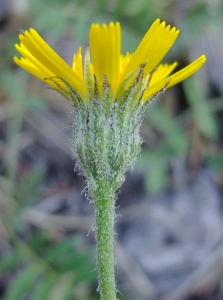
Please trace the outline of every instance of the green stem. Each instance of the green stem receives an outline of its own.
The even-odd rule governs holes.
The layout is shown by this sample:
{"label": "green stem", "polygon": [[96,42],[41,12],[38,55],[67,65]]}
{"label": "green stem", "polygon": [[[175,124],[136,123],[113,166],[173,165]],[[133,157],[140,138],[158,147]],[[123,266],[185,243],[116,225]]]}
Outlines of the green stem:
{"label": "green stem", "polygon": [[114,233],[114,207],[115,203],[114,198],[114,193],[109,194],[108,192],[111,188],[108,189],[100,187],[100,191],[99,195],[94,197],[95,210],[96,224],[96,233],[97,253],[98,271],[100,292],[101,300],[115,300],[116,298],[115,276],[114,273],[114,255],[113,251]]}

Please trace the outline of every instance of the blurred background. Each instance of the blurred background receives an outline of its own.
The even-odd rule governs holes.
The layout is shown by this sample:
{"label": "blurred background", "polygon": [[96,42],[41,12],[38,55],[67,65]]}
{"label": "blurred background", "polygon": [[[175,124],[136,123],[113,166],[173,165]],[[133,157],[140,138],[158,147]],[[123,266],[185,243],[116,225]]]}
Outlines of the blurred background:
{"label": "blurred background", "polygon": [[91,23],[98,22],[120,21],[122,26],[122,52],[133,51],[153,21],[158,17],[181,30],[180,36],[164,60],[168,62],[179,61],[178,69],[182,68],[202,54],[206,54],[207,62],[197,74],[167,91],[149,105],[142,128],[144,143],[134,170],[128,173],[118,195],[117,208],[115,252],[118,294],[118,299],[141,300],[223,300],[223,294],[223,82],[223,0],[167,0],[130,0],[122,1],[97,0],[0,0],[0,216],[0,299],[9,300],[89,300],[98,299],[93,216],[93,208],[86,196],[85,179],[74,172],[75,163],[71,156],[72,105],[51,89],[13,64],[12,57],[17,54],[14,48],[19,33],[31,27],[35,28],[54,49],[70,64],[79,46],[88,47],[88,34]]}

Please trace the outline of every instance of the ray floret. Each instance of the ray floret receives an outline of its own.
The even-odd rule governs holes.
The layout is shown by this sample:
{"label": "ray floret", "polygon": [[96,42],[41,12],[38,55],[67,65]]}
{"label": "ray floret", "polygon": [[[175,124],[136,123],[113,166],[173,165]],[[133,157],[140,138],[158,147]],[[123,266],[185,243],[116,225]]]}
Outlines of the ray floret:
{"label": "ray floret", "polygon": [[[41,80],[43,80],[54,88],[66,96],[69,94],[69,87],[81,96],[84,101],[88,101],[89,76],[94,78],[94,85],[97,90],[98,95],[101,96],[105,80],[111,88],[115,100],[116,94],[125,81],[126,88],[131,85],[138,71],[143,65],[143,78],[149,82],[143,92],[142,99],[146,102],[164,88],[168,88],[174,85],[190,76],[198,70],[202,66],[207,58],[203,55],[183,69],[172,75],[170,75],[177,65],[176,62],[169,65],[160,63],[163,58],[173,45],[180,31],[157,19],[148,30],[136,49],[132,54],[128,53],[121,55],[121,26],[118,22],[107,25],[92,24],[89,35],[90,51],[90,60],[85,58],[85,68],[83,68],[82,47],[79,48],[77,54],[74,55],[72,68],[50,47],[34,29],[30,29],[19,35],[20,44],[16,44],[16,48],[22,56],[20,59],[16,57],[14,59],[15,63]],[[88,75],[84,74],[88,69]],[[131,80],[126,80],[131,77]]]}

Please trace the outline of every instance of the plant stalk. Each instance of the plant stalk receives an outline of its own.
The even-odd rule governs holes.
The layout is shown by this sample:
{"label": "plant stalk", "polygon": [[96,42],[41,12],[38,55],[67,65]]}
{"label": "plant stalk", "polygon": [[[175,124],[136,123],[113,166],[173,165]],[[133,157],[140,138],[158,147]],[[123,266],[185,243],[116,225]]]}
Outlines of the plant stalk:
{"label": "plant stalk", "polygon": [[95,210],[96,224],[96,232],[97,254],[97,259],[98,271],[100,294],[100,300],[116,300],[116,291],[114,269],[114,253],[113,248],[114,240],[114,208],[115,204],[114,197],[114,193],[110,193],[113,195],[105,196],[109,194],[108,189],[104,188],[100,188],[100,193],[98,197],[94,197]]}

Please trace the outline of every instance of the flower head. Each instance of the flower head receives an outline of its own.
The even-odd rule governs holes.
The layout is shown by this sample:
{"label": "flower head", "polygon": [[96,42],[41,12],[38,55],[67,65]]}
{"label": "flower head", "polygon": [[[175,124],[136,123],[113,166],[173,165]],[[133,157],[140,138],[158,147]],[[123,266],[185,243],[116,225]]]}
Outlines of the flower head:
{"label": "flower head", "polygon": [[140,72],[144,82],[143,90],[141,100],[146,101],[163,89],[168,88],[187,78],[198,70],[202,66],[207,58],[203,55],[185,68],[175,74],[170,75],[178,63],[167,64],[163,65],[159,63],[170,49],[178,36],[179,32],[175,27],[166,26],[165,22],[161,23],[158,18],[149,29],[141,41],[134,53],[121,54],[121,29],[120,24],[111,22],[109,25],[104,24],[100,26],[97,24],[92,24],[90,31],[90,53],[87,49],[83,67],[82,48],[79,48],[78,53],[74,55],[72,68],[48,45],[33,28],[19,35],[20,43],[15,46],[22,56],[21,58],[14,57],[15,63],[42,80],[43,80],[69,98],[70,88],[87,101],[90,94],[92,95],[92,89],[96,89],[100,99],[105,82],[110,86],[113,94],[113,98],[119,98],[121,90],[129,88]]}
{"label": "flower head", "polygon": [[94,200],[96,224],[96,231],[99,283],[101,299],[116,299],[116,293],[114,273],[113,242],[114,209],[115,205],[114,196],[116,191],[123,181],[126,172],[133,164],[142,145],[142,139],[140,135],[140,128],[148,100],[161,91],[183,80],[198,70],[206,60],[204,55],[199,58],[182,70],[170,76],[177,63],[160,65],[161,60],[170,49],[178,36],[179,32],[176,28],[156,20],[147,32],[134,53],[121,54],[121,29],[119,23],[112,23],[105,25],[92,24],[90,31],[90,50],[86,50],[84,62],[82,56],[82,48],[74,55],[72,68],[57,54],[49,46],[33,28],[19,35],[20,45],[16,45],[16,49],[20,52],[22,58],[14,58],[15,63],[47,83],[73,101],[75,107],[74,112],[74,125],[72,131],[72,150],[79,170],[86,176],[88,190]]}

